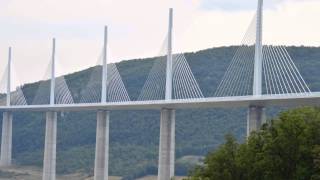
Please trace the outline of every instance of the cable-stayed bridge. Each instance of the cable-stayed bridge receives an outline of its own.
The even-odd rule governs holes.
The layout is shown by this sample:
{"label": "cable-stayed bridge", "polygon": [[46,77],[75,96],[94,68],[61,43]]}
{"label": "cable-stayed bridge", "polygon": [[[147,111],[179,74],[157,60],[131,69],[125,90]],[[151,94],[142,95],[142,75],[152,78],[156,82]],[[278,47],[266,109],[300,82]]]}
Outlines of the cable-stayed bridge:
{"label": "cable-stayed bridge", "polygon": [[168,34],[158,57],[155,61],[143,86],[138,97],[134,100],[128,92],[119,72],[117,64],[107,64],[107,26],[105,30],[104,43],[99,62],[99,66],[93,68],[85,86],[78,94],[71,92],[64,76],[56,77],[56,40],[53,40],[51,61],[49,65],[47,76],[39,84],[32,97],[25,96],[23,86],[19,86],[13,91],[12,84],[12,49],[9,47],[8,62],[5,73],[0,83],[0,92],[4,92],[0,97],[0,109],[3,113],[0,166],[11,166],[12,148],[12,120],[14,111],[37,111],[46,112],[46,124],[45,147],[43,173],[43,180],[54,180],[56,176],[56,147],[57,125],[57,113],[68,111],[97,111],[97,123],[94,180],[108,180],[109,152],[109,118],[111,110],[137,110],[156,109],[161,111],[160,126],[158,180],[168,180],[174,177],[175,143],[175,109],[198,108],[234,107],[248,107],[247,133],[257,130],[265,120],[265,108],[269,106],[293,106],[316,105],[320,104],[320,92],[311,92],[307,84],[284,46],[263,45],[263,0],[258,0],[258,9],[242,41],[215,92],[208,96],[204,95],[192,71],[184,54],[172,54],[173,10],[170,8]]}

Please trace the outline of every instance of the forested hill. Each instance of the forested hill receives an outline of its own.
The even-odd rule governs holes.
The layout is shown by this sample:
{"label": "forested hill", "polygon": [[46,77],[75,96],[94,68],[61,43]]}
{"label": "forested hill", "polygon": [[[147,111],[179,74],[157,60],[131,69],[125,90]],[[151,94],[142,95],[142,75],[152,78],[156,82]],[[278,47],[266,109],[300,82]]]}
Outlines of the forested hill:
{"label": "forested hill", "polygon": [[[156,174],[158,153],[157,149],[159,138],[159,119],[160,115],[158,111],[113,111],[111,115],[110,130],[110,175],[118,175],[130,179],[147,174]],[[187,168],[197,161],[197,157],[202,156],[222,143],[224,135],[229,132],[233,134],[240,140],[244,139],[246,131],[246,109],[204,109],[200,110],[177,110],[176,135],[176,151],[177,165],[176,174],[186,174]],[[58,125],[57,164],[58,173],[68,173],[82,171],[92,173],[94,156],[96,121],[94,112],[77,112],[69,113],[65,112],[59,115]],[[13,154],[15,163],[25,165],[34,165],[41,166],[42,162],[44,142],[45,118],[43,113],[25,113],[19,112],[14,115],[13,140]],[[187,60],[204,95],[208,96],[213,95],[237,48],[238,47],[221,47],[185,54]],[[287,47],[289,52],[312,91],[320,91],[320,48],[302,47]],[[118,68],[131,99],[136,99],[142,87],[153,64],[154,58],[123,61],[117,64]],[[80,98],[80,89],[84,87],[88,81],[93,68],[74,73],[66,76],[66,80],[75,100]],[[32,99],[39,83],[24,85],[23,90],[28,101]]]}

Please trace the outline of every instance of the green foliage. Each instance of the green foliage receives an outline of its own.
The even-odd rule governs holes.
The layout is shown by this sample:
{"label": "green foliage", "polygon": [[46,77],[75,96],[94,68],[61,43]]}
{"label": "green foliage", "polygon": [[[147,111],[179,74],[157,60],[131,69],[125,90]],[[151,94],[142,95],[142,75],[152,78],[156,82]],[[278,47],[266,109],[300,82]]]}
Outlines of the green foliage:
{"label": "green foliage", "polygon": [[194,178],[190,179],[195,179],[200,178],[207,179],[205,178],[212,179],[231,180],[238,176],[239,174],[239,170],[237,166],[236,161],[237,152],[239,147],[234,137],[230,135],[228,135],[224,138],[226,139],[226,143],[221,146],[218,150],[214,152],[209,154],[206,158],[204,162],[205,166],[201,167],[197,167],[193,173]]}
{"label": "green foliage", "polygon": [[320,178],[320,145],[316,145],[313,150],[312,152],[314,167],[314,172],[316,172],[312,175],[311,179],[315,180],[319,180]]}
{"label": "green foliage", "polygon": [[264,125],[260,131],[251,133],[246,143],[239,145],[231,135],[226,136],[226,143],[222,145],[219,149],[209,154],[204,161],[204,166],[199,166],[191,173],[190,180],[242,180],[284,180],[319,179],[320,175],[319,166],[320,148],[320,109],[316,108],[303,108],[299,109],[291,110],[282,113],[275,119]]}
{"label": "green foliage", "polygon": [[[123,176],[130,179],[147,174],[156,174],[157,170],[159,131],[159,121],[160,115],[158,111],[112,111],[111,115],[110,130],[110,174]],[[189,110],[177,110],[176,119],[176,158],[180,159],[186,156],[203,156],[211,150],[216,148],[223,142],[224,134],[231,132],[235,135],[236,139],[241,141],[245,140],[246,122],[246,108],[242,109],[211,109]],[[72,112],[59,115],[58,122],[57,169],[59,173],[67,173],[81,171],[92,173],[94,157],[96,122],[96,112]],[[13,131],[13,154],[14,160],[17,164],[42,166],[43,151],[44,143],[45,118],[43,113],[30,113],[18,112],[14,114]],[[208,97],[213,95],[225,72],[237,48],[236,46],[209,49],[193,53],[185,53],[186,58],[204,95]],[[318,80],[320,76],[320,48],[300,47],[287,47],[301,73],[313,91],[320,91],[320,84]],[[121,61],[117,66],[121,76],[132,100],[136,100],[152,66],[155,58]],[[93,67],[88,69],[65,76],[67,83],[75,101],[79,101],[81,91],[87,84],[93,71],[99,67]],[[31,83],[22,87],[28,103],[32,102],[40,83]],[[176,175],[184,175],[195,164],[179,161],[176,165]],[[272,110],[270,114],[276,114],[279,110]]]}

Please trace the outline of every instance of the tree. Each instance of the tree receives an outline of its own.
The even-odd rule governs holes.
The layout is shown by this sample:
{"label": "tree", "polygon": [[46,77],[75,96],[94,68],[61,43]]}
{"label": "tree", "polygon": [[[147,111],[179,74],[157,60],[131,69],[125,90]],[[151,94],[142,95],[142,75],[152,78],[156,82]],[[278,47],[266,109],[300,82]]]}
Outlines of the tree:
{"label": "tree", "polygon": [[191,174],[189,179],[194,180],[212,180],[227,179],[240,180],[244,179],[255,180],[267,180],[272,179],[276,180],[313,179],[320,179],[320,109],[316,108],[302,108],[284,112],[280,114],[278,118],[271,120],[268,124],[264,124],[259,132],[253,132],[249,137],[246,143],[238,145],[230,135],[226,136],[226,143],[222,145],[219,149],[209,154],[204,161],[204,165],[195,169]]}
{"label": "tree", "polygon": [[202,179],[211,179],[230,180],[237,179],[239,176],[239,171],[237,167],[236,158],[239,146],[236,141],[234,137],[230,135],[225,135],[226,143],[222,146],[215,152],[210,153],[205,159],[204,162],[206,165],[201,167],[199,166],[195,169],[193,173],[194,175],[193,180]]}
{"label": "tree", "polygon": [[313,160],[315,173],[312,175],[311,179],[314,180],[320,180],[320,145],[316,145],[314,149],[313,150],[313,158],[314,158]]}

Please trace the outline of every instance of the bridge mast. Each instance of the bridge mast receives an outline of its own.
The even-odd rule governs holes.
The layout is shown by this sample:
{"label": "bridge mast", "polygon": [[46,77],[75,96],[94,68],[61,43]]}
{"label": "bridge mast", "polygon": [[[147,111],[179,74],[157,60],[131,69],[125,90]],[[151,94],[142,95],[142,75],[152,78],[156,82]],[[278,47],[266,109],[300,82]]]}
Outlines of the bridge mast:
{"label": "bridge mast", "polygon": [[7,102],[7,106],[10,106],[11,102],[11,69],[12,53],[12,49],[13,48],[9,47],[8,57],[7,74],[7,100],[6,98]]}
{"label": "bridge mast", "polygon": [[102,80],[101,103],[105,103],[107,100],[107,42],[108,28],[109,27],[105,26],[104,33],[104,39],[103,54],[103,58],[102,75]]}
{"label": "bridge mast", "polygon": [[169,21],[168,38],[168,46],[167,59],[166,76],[166,85],[165,100],[171,100],[172,98],[172,36],[173,18],[173,10],[174,9],[170,8],[169,13]]}
{"label": "bridge mast", "polygon": [[263,20],[263,0],[258,0],[257,16],[256,33],[255,55],[254,72],[253,92],[253,95],[261,95],[262,93],[262,58],[263,60],[262,50],[263,44],[262,46]]}
{"label": "bridge mast", "polygon": [[52,43],[52,55],[51,64],[52,62],[51,67],[51,78],[50,95],[50,105],[54,105],[55,103],[55,43],[56,41],[54,37]]}

